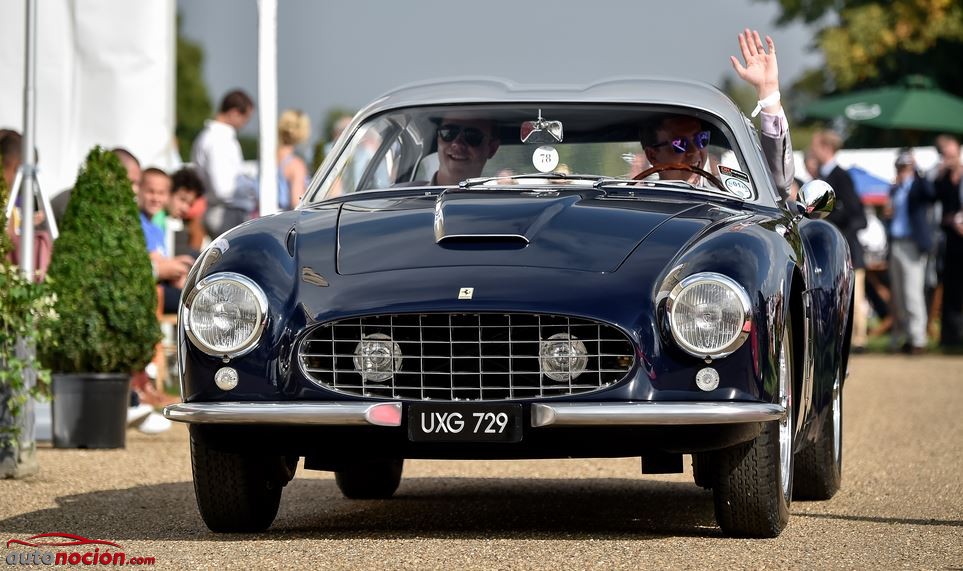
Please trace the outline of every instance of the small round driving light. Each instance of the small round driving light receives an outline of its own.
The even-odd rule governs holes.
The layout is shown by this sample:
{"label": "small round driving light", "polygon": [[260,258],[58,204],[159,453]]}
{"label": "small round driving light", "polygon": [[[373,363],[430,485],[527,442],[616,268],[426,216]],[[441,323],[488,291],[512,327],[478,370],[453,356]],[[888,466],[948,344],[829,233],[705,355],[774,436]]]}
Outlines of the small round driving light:
{"label": "small round driving light", "polygon": [[584,342],[566,333],[556,333],[540,343],[540,357],[542,372],[552,380],[560,382],[567,382],[579,376],[586,369],[588,352]]}
{"label": "small round driving light", "polygon": [[707,367],[698,371],[696,375],[696,383],[699,389],[707,392],[716,389],[719,385],[720,378],[718,373],[713,367]]}
{"label": "small round driving light", "polygon": [[238,383],[238,375],[236,370],[231,367],[223,367],[216,371],[214,378],[216,384],[221,390],[228,391],[234,389]]}
{"label": "small round driving light", "polygon": [[400,370],[402,359],[402,353],[399,345],[387,335],[380,333],[364,335],[362,341],[355,347],[353,362],[356,370],[361,373],[364,380],[374,382],[382,382],[391,378],[394,372]]}

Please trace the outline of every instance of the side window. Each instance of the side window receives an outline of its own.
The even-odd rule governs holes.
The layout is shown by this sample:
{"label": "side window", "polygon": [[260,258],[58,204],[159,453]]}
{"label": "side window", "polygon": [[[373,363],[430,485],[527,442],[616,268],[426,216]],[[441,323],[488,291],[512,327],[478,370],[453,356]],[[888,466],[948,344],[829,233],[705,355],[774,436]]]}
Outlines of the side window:
{"label": "side window", "polygon": [[[358,186],[358,190],[364,190],[390,187],[396,183],[401,147],[401,142],[396,136],[388,146],[382,150],[382,155],[372,164],[369,160],[364,179]],[[378,146],[372,145],[370,152],[374,153],[378,151],[382,144],[379,136]]]}
{"label": "side window", "polygon": [[[355,134],[333,168],[322,188],[323,195],[328,198],[351,193],[361,190],[360,186],[366,172],[382,142],[382,131],[388,122],[382,118],[372,123],[361,127]],[[367,188],[372,187],[368,183]]]}

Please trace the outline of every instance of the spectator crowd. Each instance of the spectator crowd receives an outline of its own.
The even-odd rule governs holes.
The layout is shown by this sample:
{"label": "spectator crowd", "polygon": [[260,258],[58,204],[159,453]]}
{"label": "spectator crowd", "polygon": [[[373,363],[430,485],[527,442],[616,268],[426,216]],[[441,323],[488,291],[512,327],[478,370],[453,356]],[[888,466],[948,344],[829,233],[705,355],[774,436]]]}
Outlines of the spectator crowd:
{"label": "spectator crowd", "polygon": [[870,334],[868,316],[873,313],[878,319],[872,334],[889,333],[888,351],[915,355],[924,353],[936,342],[947,352],[963,351],[963,285],[961,275],[963,264],[963,188],[960,143],[955,137],[943,133],[934,140],[941,162],[927,172],[921,172],[912,148],[899,149],[893,158],[896,176],[883,203],[877,207],[863,203],[849,172],[837,163],[836,156],[844,144],[842,138],[834,131],[820,130],[815,133],[805,155],[806,169],[812,178],[828,181],[836,193],[836,206],[828,220],[839,228],[849,244],[855,277],[854,313],[852,345],[855,352],[864,351]]}

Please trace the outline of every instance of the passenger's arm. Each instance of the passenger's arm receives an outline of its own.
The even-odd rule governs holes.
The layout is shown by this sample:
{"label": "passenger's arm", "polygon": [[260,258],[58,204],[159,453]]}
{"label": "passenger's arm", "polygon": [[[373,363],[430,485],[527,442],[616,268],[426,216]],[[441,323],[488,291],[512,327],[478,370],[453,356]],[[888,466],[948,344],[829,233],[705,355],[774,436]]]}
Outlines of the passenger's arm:
{"label": "passenger's arm", "polygon": [[745,66],[734,56],[729,57],[734,69],[741,78],[755,88],[759,102],[753,113],[753,117],[761,110],[761,142],[764,154],[773,177],[773,182],[783,198],[791,198],[791,186],[794,176],[794,161],[787,119],[780,101],[778,71],[775,44],[771,37],[766,37],[768,51],[757,31],[747,29],[737,37]]}

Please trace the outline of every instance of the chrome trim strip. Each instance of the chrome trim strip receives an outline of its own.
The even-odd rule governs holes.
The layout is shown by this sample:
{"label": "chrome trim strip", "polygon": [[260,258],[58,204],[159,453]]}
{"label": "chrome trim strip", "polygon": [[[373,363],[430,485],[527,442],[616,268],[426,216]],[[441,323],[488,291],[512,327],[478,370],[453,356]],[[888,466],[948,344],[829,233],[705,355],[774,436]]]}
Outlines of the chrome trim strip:
{"label": "chrome trim strip", "polygon": [[[178,403],[164,408],[163,415],[170,420],[182,422],[208,424],[214,423],[245,424],[319,425],[356,425],[401,426],[402,406],[400,402],[365,403],[307,402],[218,402],[216,403]],[[395,409],[397,421],[384,419],[383,409],[379,415],[374,411],[386,408]]]}
{"label": "chrome trim strip", "polygon": [[672,402],[642,402],[638,403],[582,403],[532,404],[531,415],[533,427],[554,426],[564,426],[673,425],[731,424],[781,420],[786,414],[785,408],[777,404],[759,403],[707,402],[690,403]]}

